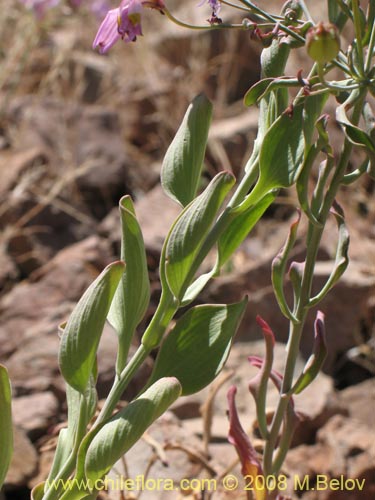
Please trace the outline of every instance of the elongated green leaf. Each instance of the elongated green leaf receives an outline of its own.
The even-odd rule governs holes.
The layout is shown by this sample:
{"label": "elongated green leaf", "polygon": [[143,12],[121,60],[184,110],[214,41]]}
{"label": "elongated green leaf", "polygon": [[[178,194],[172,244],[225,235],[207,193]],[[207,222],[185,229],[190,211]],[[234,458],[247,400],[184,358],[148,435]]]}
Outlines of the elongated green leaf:
{"label": "elongated green leaf", "polygon": [[304,390],[316,377],[318,375],[327,355],[327,350],[325,338],[324,315],[321,311],[318,311],[314,325],[315,335],[313,352],[306,364],[302,373],[295,383],[292,389],[292,393],[298,394]]}
{"label": "elongated green leaf", "polygon": [[242,213],[236,215],[227,229],[220,237],[218,244],[218,267],[223,266],[239,246],[245,239],[267,209],[275,199],[275,193],[269,193],[253,206],[252,206]]}
{"label": "elongated green leaf", "polygon": [[280,40],[274,39],[269,47],[262,50],[261,58],[262,78],[274,77],[278,77],[283,75],[290,51],[290,47],[288,45],[279,43]]}
{"label": "elongated green leaf", "polygon": [[271,188],[289,187],[294,183],[298,175],[304,153],[303,114],[303,105],[295,106],[291,114],[287,113],[282,114],[273,125],[266,135],[263,142],[260,154],[260,176],[259,183],[263,186],[267,186]]}
{"label": "elongated green leaf", "polygon": [[284,292],[284,287],[285,271],[290,252],[294,246],[297,236],[297,232],[301,215],[300,211],[296,220],[291,224],[288,236],[284,246],[283,247],[273,260],[272,265],[272,282],[275,295],[281,311],[286,317],[292,321],[296,321],[288,305]]}
{"label": "elongated green leaf", "polygon": [[328,7],[329,21],[337,26],[340,32],[351,15],[350,10],[344,2],[339,2],[336,0],[328,0]]}
{"label": "elongated green leaf", "polygon": [[345,108],[345,103],[337,108],[336,115],[337,120],[342,126],[347,137],[352,143],[356,145],[364,148],[369,154],[374,155],[375,153],[375,144],[371,137],[364,131],[350,122],[347,116]]}
{"label": "elongated green leaf", "polygon": [[329,92],[321,94],[307,96],[305,97],[304,110],[304,119],[303,123],[305,140],[306,146],[308,146],[312,143],[314,130],[315,130],[316,123],[322,113],[323,108],[328,98]]}
{"label": "elongated green leaf", "polygon": [[247,304],[247,297],[242,302],[228,305],[203,305],[192,308],[179,319],[173,329],[163,342],[159,351],[149,384],[165,376],[172,376],[177,378],[182,386],[182,394],[185,395],[194,393],[202,389],[214,379],[222,369],[230,351],[231,344]]}
{"label": "elongated green leaf", "polygon": [[167,238],[165,251],[166,265],[165,270],[169,288],[178,300],[182,298],[189,283],[186,282],[193,263],[226,195],[234,183],[234,178],[229,172],[221,172],[214,178],[204,192],[189,205],[181,214],[173,226]]}
{"label": "elongated green leaf", "polygon": [[304,108],[302,103],[294,107],[292,112],[284,112],[273,124],[266,134],[260,148],[259,166],[260,172],[259,178],[257,183],[253,190],[238,208],[238,212],[243,212],[263,198],[268,193],[275,189],[292,186],[298,177],[303,163],[305,144],[303,126],[303,114]]}
{"label": "elongated green leaf", "polygon": [[210,271],[199,276],[195,280],[187,289],[184,295],[180,305],[181,307],[185,307],[195,299],[207,284],[211,278],[215,275],[216,271],[216,267]]}
{"label": "elongated green leaf", "polygon": [[311,307],[319,303],[338,281],[349,265],[349,255],[348,255],[350,239],[349,232],[345,223],[344,214],[341,207],[336,202],[331,210],[331,212],[336,219],[339,234],[336,252],[336,256],[334,266],[328,279],[318,294],[310,299],[309,304]]}
{"label": "elongated green leaf", "polygon": [[13,452],[13,431],[12,422],[11,399],[11,388],[8,373],[6,369],[3,365],[0,365],[0,490],[5,478],[9,467]]}
{"label": "elongated green leaf", "polygon": [[118,261],[106,267],[99,276],[86,291],[73,311],[64,330],[60,345],[59,360],[61,372],[68,384],[78,391],[84,394],[94,367],[96,353],[106,318],[115,292],[124,270],[124,262]]}
{"label": "elongated green leaf", "polygon": [[154,384],[139,397],[123,409],[108,421],[99,431],[89,446],[86,457],[85,464],[85,471],[87,479],[93,482],[105,475],[116,462],[122,456],[140,439],[142,435],[153,422],[166,411],[171,404],[178,398],[181,392],[181,386],[177,379],[172,377],[159,380]]}
{"label": "elongated green leaf", "polygon": [[293,87],[301,87],[301,82],[298,78],[284,77],[278,78],[266,78],[260,81],[253,85],[245,95],[244,99],[244,103],[247,107],[255,104],[266,97],[271,91],[276,91],[279,89],[287,89]]}
{"label": "elongated green leaf", "polygon": [[183,206],[187,205],[195,198],[199,184],[212,114],[212,106],[209,100],[202,94],[195,98],[189,107],[186,113],[179,129],[175,137],[167,151],[162,167],[161,178],[162,185],[166,194]]}
{"label": "elongated green leaf", "polygon": [[126,268],[112,302],[108,315],[108,319],[117,332],[119,337],[119,349],[117,361],[117,372],[121,373],[126,364],[129,349],[133,335],[137,326],[142,319],[148,307],[150,296],[150,285],[148,275],[146,255],[142,233],[138,222],[136,218],[133,203],[129,196],[125,196],[120,201],[120,210],[122,226],[122,236],[121,259],[126,262]]}
{"label": "elongated green leaf", "polygon": [[269,86],[274,80],[274,78],[264,78],[253,85],[246,93],[244,97],[244,104],[249,107],[257,103],[267,90]]}
{"label": "elongated green leaf", "polygon": [[34,487],[31,492],[31,500],[42,500],[44,493],[45,482],[41,482],[34,486]]}

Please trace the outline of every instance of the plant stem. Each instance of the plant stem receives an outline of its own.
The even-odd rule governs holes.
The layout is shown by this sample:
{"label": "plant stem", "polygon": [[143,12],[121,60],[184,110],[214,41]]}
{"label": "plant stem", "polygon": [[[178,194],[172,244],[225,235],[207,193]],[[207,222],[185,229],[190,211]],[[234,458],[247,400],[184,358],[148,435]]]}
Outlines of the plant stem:
{"label": "plant stem", "polygon": [[147,357],[150,351],[145,349],[143,345],[141,344],[119,377],[115,381],[111,389],[103,407],[98,417],[97,418],[93,427],[94,428],[105,421],[110,418],[124,391],[135,374]]}
{"label": "plant stem", "polygon": [[374,55],[375,43],[375,22],[372,26],[371,30],[371,34],[366,57],[365,67],[365,71],[368,72],[371,70],[372,59]]}
{"label": "plant stem", "polygon": [[77,453],[82,440],[85,434],[87,425],[86,415],[87,407],[86,401],[83,395],[81,397],[77,430],[73,447],[65,463],[56,477],[52,479],[50,487],[43,496],[43,500],[51,500],[58,499],[62,488],[61,482],[68,480],[69,477],[74,469]]}
{"label": "plant stem", "polygon": [[288,27],[281,23],[273,16],[269,14],[249,0],[240,0],[243,4],[247,6],[250,10],[255,12],[275,24],[277,24],[280,29],[294,38],[304,44],[306,39]]}
{"label": "plant stem", "polygon": [[362,33],[361,24],[361,20],[358,0],[352,0],[352,5],[354,21],[356,37],[357,45],[357,51],[359,68],[358,69],[361,76],[364,76],[364,67],[363,46]]}
{"label": "plant stem", "polygon": [[173,15],[166,7],[163,7],[163,11],[170,21],[177,25],[181,27],[186,28],[193,30],[202,30],[209,31],[207,30],[228,29],[245,29],[245,27],[242,23],[240,24],[216,23],[204,25],[194,25],[181,21],[175,17]]}
{"label": "plant stem", "polygon": [[[293,313],[300,323],[290,323],[289,339],[287,349],[287,357],[282,387],[279,402],[271,426],[268,439],[265,444],[263,463],[265,476],[278,473],[281,466],[281,460],[277,457],[273,464],[273,456],[280,430],[290,398],[289,392],[292,387],[295,367],[300,345],[300,341],[308,309],[317,255],[321,239],[329,212],[348,165],[353,146],[348,139],[345,139],[344,146],[337,168],[326,193],[322,207],[316,217],[322,225],[320,227],[309,222],[307,237],[307,251],[300,293]],[[351,122],[357,125],[362,111],[365,92],[360,92],[356,101]],[[283,455],[285,450],[279,449],[279,454]]]}

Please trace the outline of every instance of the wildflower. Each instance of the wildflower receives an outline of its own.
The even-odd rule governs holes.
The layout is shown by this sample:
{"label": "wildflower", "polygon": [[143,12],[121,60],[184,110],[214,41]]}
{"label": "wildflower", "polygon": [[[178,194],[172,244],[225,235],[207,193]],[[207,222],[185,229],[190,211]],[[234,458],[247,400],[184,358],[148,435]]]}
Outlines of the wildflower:
{"label": "wildflower", "polygon": [[131,42],[136,40],[137,36],[142,35],[141,18],[143,7],[152,8],[162,11],[165,3],[161,0],[122,0],[120,7],[108,11],[98,31],[93,44],[94,49],[99,48],[99,52],[102,54],[106,53],[120,38],[125,42]]}
{"label": "wildflower", "polygon": [[252,445],[248,436],[244,430],[239,419],[235,403],[235,397],[237,390],[235,386],[231,386],[227,395],[228,400],[230,425],[228,437],[229,442],[235,446],[238,455],[243,469],[241,471],[244,477],[248,478],[250,477],[254,478],[255,491],[254,492],[256,500],[264,500],[266,497],[266,490],[263,488],[258,488],[256,478],[263,474],[262,468],[257,456],[257,453]]}
{"label": "wildflower", "polygon": [[126,42],[135,41],[137,36],[142,35],[141,20],[142,4],[140,0],[123,0],[120,6],[119,10],[118,27],[118,31],[122,39]]}
{"label": "wildflower", "polygon": [[119,8],[117,8],[112,10],[108,11],[98,31],[93,43],[93,47],[94,49],[98,47],[101,54],[105,54],[121,37],[118,31]]}
{"label": "wildflower", "polygon": [[216,17],[220,10],[221,6],[220,0],[203,0],[197,5],[201,6],[205,3],[207,2],[211,8],[212,10],[212,14],[215,18]]}

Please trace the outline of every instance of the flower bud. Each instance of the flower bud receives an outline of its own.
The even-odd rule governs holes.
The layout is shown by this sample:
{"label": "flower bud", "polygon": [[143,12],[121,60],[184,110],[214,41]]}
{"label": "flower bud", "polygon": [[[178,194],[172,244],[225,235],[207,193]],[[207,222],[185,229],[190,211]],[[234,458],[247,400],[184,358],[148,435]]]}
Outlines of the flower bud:
{"label": "flower bud", "polygon": [[336,57],[340,49],[340,42],[337,27],[330,23],[319,23],[318,25],[311,28],[308,32],[306,38],[306,45],[309,56],[315,61],[323,64],[329,62]]}

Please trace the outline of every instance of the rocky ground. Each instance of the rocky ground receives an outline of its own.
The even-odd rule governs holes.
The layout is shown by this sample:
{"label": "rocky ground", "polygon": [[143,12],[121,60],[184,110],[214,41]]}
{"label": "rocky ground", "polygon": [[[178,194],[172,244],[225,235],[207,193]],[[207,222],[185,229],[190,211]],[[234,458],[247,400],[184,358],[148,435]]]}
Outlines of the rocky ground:
{"label": "rocky ground", "polygon": [[[257,125],[257,111],[244,109],[241,100],[243,93],[259,77],[259,47],[244,33],[193,34],[156,21],[164,29],[149,29],[150,36],[135,46],[117,47],[108,59],[91,53],[88,46],[96,25],[90,21],[84,33],[70,17],[48,36],[32,24],[32,18],[19,20],[13,15],[11,22],[28,27],[23,46],[11,48],[20,52],[30,45],[27,61],[21,60],[12,51],[4,62],[14,71],[13,78],[0,81],[0,229],[0,360],[9,370],[14,394],[15,455],[4,487],[4,499],[26,499],[32,487],[47,476],[57,436],[66,416],[64,386],[57,366],[58,325],[67,318],[78,298],[106,264],[119,257],[119,225],[117,203],[122,194],[131,194],[136,202],[136,212],[144,233],[153,296],[141,332],[156,307],[160,291],[157,268],[163,238],[180,209],[164,195],[158,183],[162,157],[191,98],[203,89],[215,103],[215,116],[209,139],[205,176],[209,178],[222,168],[231,168],[236,174],[251,148]],[[320,307],[326,314],[329,354],[324,372],[295,402],[304,416],[283,469],[291,496],[308,500],[351,500],[375,498],[375,433],[374,429],[375,375],[375,222],[374,183],[368,179],[342,193],[339,202],[343,205],[352,237],[350,266],[342,279]],[[239,387],[238,406],[243,425],[251,431],[254,418],[254,405],[246,386],[253,373],[246,357],[264,352],[255,318],[258,313],[270,323],[277,337],[276,364],[282,369],[287,325],[278,310],[271,288],[270,263],[284,241],[290,221],[295,215],[295,193],[283,192],[252,237],[245,243],[222,277],[211,283],[198,300],[202,302],[231,302],[248,293],[250,302],[227,365],[216,385],[193,396],[180,399],[145,435],[113,473],[126,469],[131,476],[148,472],[149,477],[169,477],[177,481],[187,477],[216,478],[218,482],[232,470],[240,477],[236,454],[227,442],[226,391],[233,382]],[[113,378],[117,338],[106,325],[99,352],[99,397],[104,399]],[[293,491],[294,481],[309,475],[312,489],[319,477],[365,479],[363,491]],[[328,227],[319,256],[316,284],[326,279],[334,254],[331,232]],[[149,359],[124,396],[125,400],[134,396],[145,382],[154,362]],[[172,495],[143,492],[142,498],[209,498],[196,490]],[[302,341],[300,367],[311,350],[312,315]],[[218,487],[212,498],[243,498]],[[277,396],[271,390],[267,404],[272,410]],[[300,245],[294,258],[303,257],[302,233]]]}

